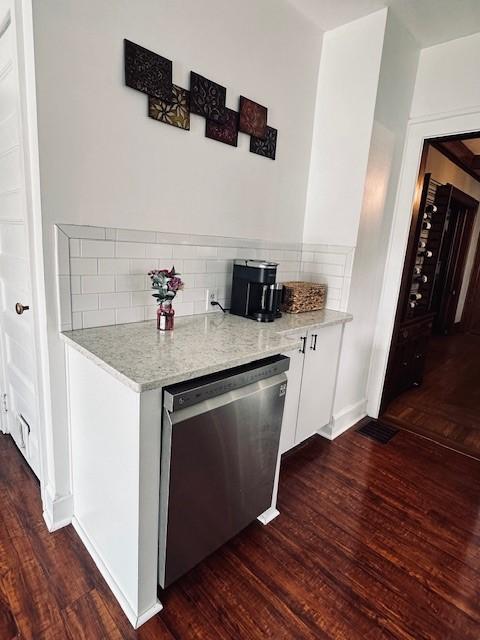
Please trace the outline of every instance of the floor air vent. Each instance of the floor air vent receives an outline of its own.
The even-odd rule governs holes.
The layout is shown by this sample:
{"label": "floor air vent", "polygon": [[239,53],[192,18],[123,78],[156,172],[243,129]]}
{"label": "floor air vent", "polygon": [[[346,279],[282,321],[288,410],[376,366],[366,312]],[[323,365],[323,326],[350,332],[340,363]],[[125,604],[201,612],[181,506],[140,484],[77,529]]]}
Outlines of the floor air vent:
{"label": "floor air vent", "polygon": [[375,420],[371,420],[356,430],[361,434],[383,444],[387,444],[398,432],[398,429],[397,429]]}

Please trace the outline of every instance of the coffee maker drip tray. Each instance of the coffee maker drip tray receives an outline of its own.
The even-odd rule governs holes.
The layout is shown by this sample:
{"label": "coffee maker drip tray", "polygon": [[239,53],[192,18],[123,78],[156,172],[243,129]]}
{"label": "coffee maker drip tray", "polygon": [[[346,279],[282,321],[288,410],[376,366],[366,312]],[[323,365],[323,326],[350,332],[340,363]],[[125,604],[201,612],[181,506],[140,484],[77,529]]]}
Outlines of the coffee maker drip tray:
{"label": "coffee maker drip tray", "polygon": [[269,313],[259,312],[254,312],[256,313],[249,314],[248,317],[255,320],[259,322],[273,322],[275,318],[273,314]]}

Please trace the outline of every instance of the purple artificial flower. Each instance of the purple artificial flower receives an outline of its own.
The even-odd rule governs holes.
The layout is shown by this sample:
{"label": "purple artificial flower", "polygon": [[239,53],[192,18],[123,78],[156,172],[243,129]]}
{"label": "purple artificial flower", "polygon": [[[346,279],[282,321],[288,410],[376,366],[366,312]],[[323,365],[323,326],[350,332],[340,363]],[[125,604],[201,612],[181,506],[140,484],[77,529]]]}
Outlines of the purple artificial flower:
{"label": "purple artificial flower", "polygon": [[180,277],[174,276],[169,280],[167,285],[169,290],[176,292],[183,287],[183,283]]}

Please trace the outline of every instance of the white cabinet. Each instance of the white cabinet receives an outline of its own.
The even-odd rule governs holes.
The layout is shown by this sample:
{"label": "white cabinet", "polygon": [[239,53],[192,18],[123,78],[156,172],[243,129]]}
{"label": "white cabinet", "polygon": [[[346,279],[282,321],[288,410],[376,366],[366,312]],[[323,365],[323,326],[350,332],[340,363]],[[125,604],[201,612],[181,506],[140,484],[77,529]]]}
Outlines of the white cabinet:
{"label": "white cabinet", "polygon": [[298,349],[296,349],[283,354],[290,358],[290,365],[287,374],[288,379],[287,392],[285,400],[284,411],[280,444],[280,452],[283,453],[295,446],[298,410],[302,380],[302,376],[304,364],[304,353]]}
{"label": "white cabinet", "polygon": [[290,359],[290,368],[288,372],[288,383],[280,447],[282,454],[316,433],[323,427],[330,423],[332,417],[335,389],[344,324],[335,324],[330,326],[314,328],[302,334],[303,348],[285,353]]}

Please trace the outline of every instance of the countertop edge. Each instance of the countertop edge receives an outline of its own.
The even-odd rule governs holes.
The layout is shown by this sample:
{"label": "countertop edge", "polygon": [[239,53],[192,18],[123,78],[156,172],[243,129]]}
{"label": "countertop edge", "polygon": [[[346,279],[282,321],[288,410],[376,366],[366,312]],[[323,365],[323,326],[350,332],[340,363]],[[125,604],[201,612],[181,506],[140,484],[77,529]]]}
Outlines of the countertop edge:
{"label": "countertop edge", "polygon": [[224,370],[250,363],[271,356],[280,354],[300,346],[300,342],[292,341],[292,344],[284,347],[278,347],[266,350],[260,353],[235,359],[223,364],[208,366],[202,369],[196,369],[187,377],[183,374],[179,374],[162,379],[145,383],[139,385],[140,392],[150,391],[181,382],[211,374]]}
{"label": "countertop edge", "polygon": [[255,354],[250,354],[215,365],[209,365],[192,371],[190,375],[185,376],[185,372],[144,382],[136,382],[124,374],[91,351],[74,340],[63,332],[59,333],[64,343],[77,351],[111,375],[132,391],[138,393],[160,389],[166,386],[198,377],[211,374],[225,369],[243,365],[270,356],[285,353],[301,346],[300,340],[296,341],[290,337],[307,329],[321,328],[350,322],[354,319],[352,315],[342,312],[343,317],[319,322],[308,320],[296,327],[276,330],[272,326],[272,333],[276,334],[279,339],[290,340],[289,344],[278,345]]}
{"label": "countertop edge", "polygon": [[[280,354],[295,348],[300,348],[300,343],[292,340],[290,344],[280,345],[274,348],[268,349],[257,354],[252,354],[242,357],[229,360],[228,363],[223,363],[216,365],[210,365],[200,369],[195,369],[192,374],[187,376],[183,373],[177,375],[160,378],[144,383],[137,383],[126,376],[110,365],[105,361],[66,335],[61,333],[62,340],[69,346],[73,348],[90,360],[106,371],[131,390],[138,393],[159,389],[169,385],[218,372],[227,368],[231,368],[252,362],[267,357]],[[283,331],[284,338],[288,339]]]}
{"label": "countertop edge", "polygon": [[73,348],[90,360],[106,371],[133,391],[139,393],[143,391],[142,386],[129,378],[110,365],[101,358],[97,356],[92,352],[73,340],[68,336],[61,332],[60,335],[65,344]]}
{"label": "countertop edge", "polygon": [[346,313],[344,317],[316,323],[306,321],[306,322],[293,329],[286,329],[274,331],[277,335],[282,336],[286,336],[302,331],[306,329],[311,329],[319,327],[324,327],[331,326],[339,324],[345,324],[351,322],[353,319],[353,315]]}

